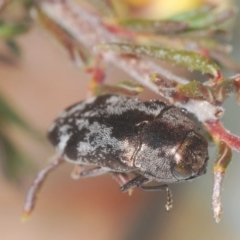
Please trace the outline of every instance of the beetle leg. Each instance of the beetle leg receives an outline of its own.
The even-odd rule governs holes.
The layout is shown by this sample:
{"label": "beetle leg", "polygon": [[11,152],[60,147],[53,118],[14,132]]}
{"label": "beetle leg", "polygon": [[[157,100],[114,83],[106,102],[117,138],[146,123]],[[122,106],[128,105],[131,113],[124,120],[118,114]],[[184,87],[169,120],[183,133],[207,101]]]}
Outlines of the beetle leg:
{"label": "beetle leg", "polygon": [[165,189],[169,186],[165,184],[163,185],[152,186],[148,186],[140,185],[139,188],[140,188],[147,191],[154,191],[163,190],[167,190]]}
{"label": "beetle leg", "polygon": [[[121,187],[128,182],[129,182],[129,177],[126,173],[112,172],[112,177],[113,175],[114,180],[116,180],[120,186]],[[131,195],[132,193],[132,189],[128,189],[128,194]]]}
{"label": "beetle leg", "polygon": [[120,188],[122,192],[124,192],[132,188],[141,186],[143,184],[148,182],[150,180],[142,176],[137,176],[126,183]]}
{"label": "beetle leg", "polygon": [[75,165],[72,171],[71,176],[72,178],[76,180],[80,178],[80,174],[82,170],[82,165]]}
{"label": "beetle leg", "polygon": [[173,206],[172,192],[171,191],[168,186],[169,185],[163,184],[164,185],[150,186],[145,186],[141,185],[138,187],[144,190],[151,191],[161,190],[165,190],[166,192],[167,198],[167,202],[165,206],[167,211],[169,211]]}
{"label": "beetle leg", "polygon": [[97,167],[95,168],[84,170],[79,173],[80,177],[93,177],[107,173],[110,170],[104,169],[106,168]]}

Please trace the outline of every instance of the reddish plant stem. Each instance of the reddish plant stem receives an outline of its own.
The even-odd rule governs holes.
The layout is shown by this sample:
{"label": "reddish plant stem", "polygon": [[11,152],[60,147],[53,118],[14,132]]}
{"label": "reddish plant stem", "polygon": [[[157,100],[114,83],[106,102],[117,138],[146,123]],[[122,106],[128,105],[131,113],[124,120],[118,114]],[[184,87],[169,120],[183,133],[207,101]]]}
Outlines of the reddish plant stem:
{"label": "reddish plant stem", "polygon": [[189,81],[176,75],[157,64],[153,61],[148,59],[131,58],[127,58],[120,55],[107,52],[102,52],[96,51],[96,46],[106,43],[124,41],[133,40],[133,36],[127,32],[123,37],[121,29],[119,27],[118,31],[114,31],[105,24],[98,15],[80,7],[77,4],[70,0],[48,0],[40,3],[40,9],[64,29],[71,34],[72,37],[88,50],[92,56],[102,56],[103,61],[110,65],[111,64],[127,73],[141,84],[146,87],[159,94],[158,87],[152,83],[149,76],[155,73],[166,76],[168,78],[180,83],[188,83]]}
{"label": "reddish plant stem", "polygon": [[232,134],[224,128],[221,124],[219,120],[209,120],[204,122],[204,125],[216,141],[217,142],[222,141],[224,142],[230,147],[236,151],[240,152],[240,137],[237,136]]}

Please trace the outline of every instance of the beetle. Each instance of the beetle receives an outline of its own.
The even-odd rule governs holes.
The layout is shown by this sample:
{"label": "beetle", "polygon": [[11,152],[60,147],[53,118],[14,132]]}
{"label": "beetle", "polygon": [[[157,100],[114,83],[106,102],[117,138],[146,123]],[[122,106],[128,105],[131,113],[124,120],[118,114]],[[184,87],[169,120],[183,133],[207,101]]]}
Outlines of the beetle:
{"label": "beetle", "polygon": [[[94,97],[71,106],[61,113],[51,126],[48,133],[48,137],[58,153],[67,161],[81,166],[94,165],[94,167],[80,171],[78,176],[85,177],[91,177],[109,172],[119,174],[125,179],[122,183],[121,190],[125,191],[134,187],[138,187],[148,190],[153,190],[162,189],[166,184],[187,181],[199,176],[205,173],[208,159],[208,144],[204,137],[200,134],[198,128],[193,120],[188,117],[187,111],[165,103],[161,101],[155,100],[144,102],[136,98],[108,94]],[[126,182],[126,173],[133,172],[136,176],[131,180]],[[160,186],[146,186],[145,184],[152,181],[160,182]]]}
{"label": "beetle", "polygon": [[[190,180],[205,174],[208,160],[208,144],[206,140],[200,133],[196,124],[188,115],[187,111],[157,100],[143,102],[136,98],[127,97],[118,95],[108,94],[91,98],[69,107],[60,114],[50,127],[48,133],[48,138],[56,150],[57,154],[56,158],[42,170],[38,174],[28,191],[27,198],[24,206],[22,220],[25,221],[29,216],[35,205],[37,193],[49,172],[65,160],[76,165],[72,176],[76,178],[83,177],[90,177],[107,173],[111,173],[120,185],[122,191],[130,191],[133,187],[138,187],[145,190],[166,190],[167,194],[167,200],[166,209],[169,210],[172,206],[172,196],[167,184],[182,182]],[[148,182],[159,182],[161,185],[149,185]],[[129,175],[135,175],[130,180]]]}

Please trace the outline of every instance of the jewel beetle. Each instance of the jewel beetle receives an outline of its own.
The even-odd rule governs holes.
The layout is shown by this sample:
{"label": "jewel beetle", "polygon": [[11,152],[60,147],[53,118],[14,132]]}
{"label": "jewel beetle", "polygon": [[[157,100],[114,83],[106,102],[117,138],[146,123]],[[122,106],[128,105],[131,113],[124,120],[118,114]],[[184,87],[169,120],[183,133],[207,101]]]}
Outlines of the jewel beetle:
{"label": "jewel beetle", "polygon": [[122,174],[132,172],[135,174],[135,178],[125,183],[121,188],[124,191],[136,186],[147,189],[156,189],[158,187],[144,186],[147,182],[155,181],[160,183],[159,189],[164,184],[180,182],[192,179],[205,173],[208,159],[208,145],[206,140],[199,132],[195,122],[188,117],[186,110],[155,100],[143,102],[136,98],[114,95],[101,95],[103,96],[94,97],[74,105],[62,112],[49,129],[48,138],[55,148],[58,154],[62,156],[67,161],[76,164],[80,166],[93,165],[90,169],[80,171],[78,175],[86,177],[98,175],[109,172]]}
{"label": "jewel beetle", "polygon": [[[91,98],[69,107],[60,114],[50,127],[48,133],[48,137],[50,141],[55,148],[57,153],[56,159],[39,172],[38,175],[29,189],[24,207],[22,220],[27,219],[34,207],[37,193],[49,172],[58,166],[61,162],[66,161],[75,164],[73,177],[90,177],[110,172],[120,185],[122,191],[130,191],[133,187],[138,187],[145,190],[166,190],[167,194],[167,200],[166,209],[169,210],[172,206],[172,196],[167,184],[182,182],[193,179],[205,173],[208,159],[208,144],[206,140],[200,133],[196,124],[188,115],[187,111],[157,100],[148,101],[144,102],[136,98],[109,94]],[[152,185],[151,182],[158,182],[159,184]]]}

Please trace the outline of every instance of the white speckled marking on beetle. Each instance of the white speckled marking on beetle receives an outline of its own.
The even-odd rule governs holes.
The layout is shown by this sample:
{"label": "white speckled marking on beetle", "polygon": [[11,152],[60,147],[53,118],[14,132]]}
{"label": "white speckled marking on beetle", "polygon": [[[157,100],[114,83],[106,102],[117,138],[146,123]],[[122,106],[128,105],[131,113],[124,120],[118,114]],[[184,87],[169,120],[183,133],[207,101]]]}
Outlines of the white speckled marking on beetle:
{"label": "white speckled marking on beetle", "polygon": [[87,105],[92,104],[96,99],[96,97],[92,97],[94,98],[90,98],[85,101],[84,100],[84,104],[78,104],[76,105],[67,112],[68,117],[69,116],[75,112],[77,112],[83,110],[86,106]]}
{"label": "white speckled marking on beetle", "polygon": [[57,147],[57,151],[61,154],[63,153],[67,143],[71,136],[71,134],[63,134],[62,136],[61,134],[60,141],[60,142]]}

